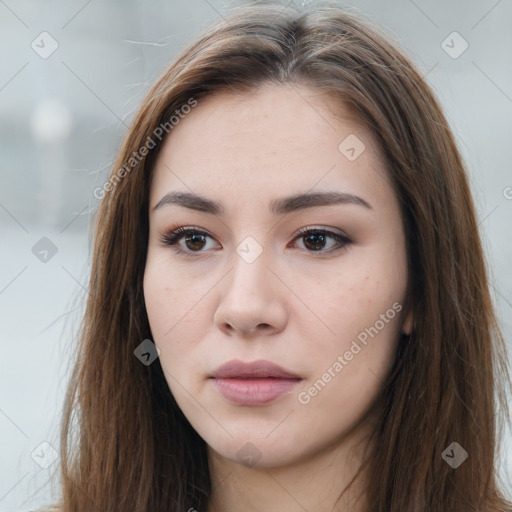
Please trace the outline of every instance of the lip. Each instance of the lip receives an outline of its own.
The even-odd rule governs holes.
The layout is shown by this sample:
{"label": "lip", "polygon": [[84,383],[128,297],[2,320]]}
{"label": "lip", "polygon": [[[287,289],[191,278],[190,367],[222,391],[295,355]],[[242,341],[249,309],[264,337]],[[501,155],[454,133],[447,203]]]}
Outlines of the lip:
{"label": "lip", "polygon": [[276,364],[266,360],[259,360],[251,362],[245,362],[238,360],[231,360],[218,368],[211,377],[214,378],[267,378],[269,377],[287,379],[301,379],[300,376],[290,371],[283,368]]}
{"label": "lip", "polygon": [[220,367],[210,378],[217,389],[227,400],[238,405],[265,405],[288,393],[303,379],[299,376],[269,361],[260,360],[247,363],[237,360],[232,360]]}

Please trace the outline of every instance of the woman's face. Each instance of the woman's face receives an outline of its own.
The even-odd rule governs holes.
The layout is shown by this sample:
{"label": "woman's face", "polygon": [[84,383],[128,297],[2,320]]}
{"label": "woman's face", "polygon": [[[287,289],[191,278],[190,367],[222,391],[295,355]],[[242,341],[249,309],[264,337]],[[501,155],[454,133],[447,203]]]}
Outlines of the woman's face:
{"label": "woman's face", "polygon": [[[299,462],[340,444],[358,430],[374,402],[393,363],[400,333],[409,329],[412,317],[403,318],[407,275],[405,241],[397,199],[385,177],[384,164],[368,132],[329,113],[329,100],[304,87],[264,86],[252,94],[230,95],[219,92],[199,102],[173,129],[159,154],[150,191],[150,235],[144,279],[144,296],[153,339],[160,352],[160,362],[170,389],[188,421],[216,454],[226,459],[258,467],[275,467]],[[287,376],[266,373],[249,374],[237,367],[223,378],[217,373],[220,366],[234,360],[245,362],[268,361],[290,372]],[[197,233],[170,233],[180,227],[194,229]]]}

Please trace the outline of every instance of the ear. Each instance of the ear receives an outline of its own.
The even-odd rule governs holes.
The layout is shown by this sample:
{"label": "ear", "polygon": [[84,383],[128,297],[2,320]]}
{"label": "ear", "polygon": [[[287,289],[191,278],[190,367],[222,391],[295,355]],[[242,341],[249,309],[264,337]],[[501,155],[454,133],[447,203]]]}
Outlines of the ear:
{"label": "ear", "polygon": [[406,335],[410,335],[412,330],[413,320],[413,312],[409,311],[404,321],[402,328],[402,332]]}

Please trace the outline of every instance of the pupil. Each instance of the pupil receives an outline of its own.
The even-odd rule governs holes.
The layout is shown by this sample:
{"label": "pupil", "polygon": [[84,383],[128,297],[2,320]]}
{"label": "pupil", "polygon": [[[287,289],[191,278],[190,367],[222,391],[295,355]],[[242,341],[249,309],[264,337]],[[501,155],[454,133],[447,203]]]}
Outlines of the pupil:
{"label": "pupil", "polygon": [[[204,236],[199,234],[194,234],[187,237],[186,238],[186,243],[189,249],[200,249],[201,247],[201,243],[204,243],[204,240],[200,240],[200,239],[204,239]],[[192,245],[199,244],[200,247],[190,247],[189,241],[190,243],[192,240]]]}
{"label": "pupil", "polygon": [[[315,250],[321,249],[325,241],[325,236],[322,234],[311,234],[306,236],[306,240],[313,240],[313,244]],[[306,246],[309,246],[311,244],[306,243]]]}

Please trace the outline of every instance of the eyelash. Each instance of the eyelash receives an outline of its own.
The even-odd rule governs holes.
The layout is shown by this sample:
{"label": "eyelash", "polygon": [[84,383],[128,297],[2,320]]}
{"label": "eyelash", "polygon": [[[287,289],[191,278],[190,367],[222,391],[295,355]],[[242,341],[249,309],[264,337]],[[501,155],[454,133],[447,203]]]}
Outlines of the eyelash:
{"label": "eyelash", "polygon": [[[187,227],[180,227],[163,233],[160,239],[161,243],[167,246],[171,246],[176,253],[184,255],[188,257],[198,257],[203,251],[190,251],[182,249],[176,244],[186,235],[193,235],[197,234],[206,236],[213,239],[209,234],[204,231],[195,228]],[[320,234],[333,239],[337,242],[338,247],[332,248],[327,251],[320,250],[318,251],[307,250],[308,253],[317,254],[329,254],[335,251],[347,248],[353,241],[346,236],[336,233],[323,228],[300,228],[296,234],[294,240],[313,234]]]}

